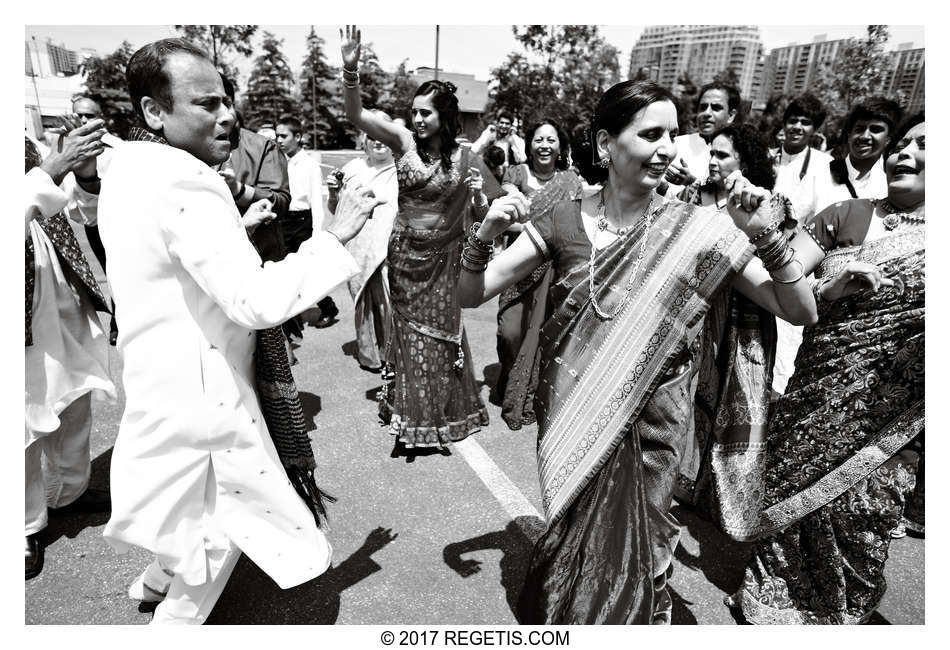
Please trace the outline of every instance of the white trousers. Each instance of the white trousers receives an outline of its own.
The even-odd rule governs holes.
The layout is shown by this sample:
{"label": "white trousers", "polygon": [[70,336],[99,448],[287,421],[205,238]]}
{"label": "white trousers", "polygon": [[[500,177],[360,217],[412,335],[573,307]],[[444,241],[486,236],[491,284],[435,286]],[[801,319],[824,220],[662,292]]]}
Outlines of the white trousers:
{"label": "white trousers", "polygon": [[70,404],[59,416],[61,424],[58,430],[38,438],[25,448],[25,535],[31,535],[44,529],[48,523],[47,507],[63,507],[76,500],[87,488],[90,476],[90,449],[89,442],[92,420],[90,393],[86,393]]}
{"label": "white trousers", "polygon": [[151,624],[190,624],[199,625],[204,623],[221,594],[241,554],[240,549],[235,546],[225,534],[217,529],[213,516],[216,496],[216,483],[213,465],[209,468],[205,491],[205,512],[203,517],[205,534],[204,542],[206,555],[207,577],[206,581],[200,585],[189,585],[184,582],[181,576],[176,574],[171,580],[167,595],[156,609]]}

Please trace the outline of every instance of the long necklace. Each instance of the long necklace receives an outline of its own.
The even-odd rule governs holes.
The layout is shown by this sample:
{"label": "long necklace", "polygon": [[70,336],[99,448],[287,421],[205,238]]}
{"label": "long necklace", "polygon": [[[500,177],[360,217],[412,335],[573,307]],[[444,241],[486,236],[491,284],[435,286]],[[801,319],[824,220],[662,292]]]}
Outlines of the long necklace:
{"label": "long necklace", "polygon": [[[589,264],[589,291],[591,298],[591,303],[598,317],[604,320],[611,320],[625,307],[633,287],[635,278],[643,261],[654,215],[660,210],[651,210],[655,199],[655,193],[651,192],[650,200],[641,217],[647,219],[637,259],[626,284],[623,296],[613,312],[609,314],[602,310],[597,301],[594,277],[596,254],[596,242],[592,242]],[[599,231],[613,232],[620,237],[633,227],[615,229],[610,228],[605,215],[605,202],[604,189],[601,192],[597,218],[597,226]]]}
{"label": "long necklace", "polygon": [[923,203],[913,210],[908,212],[897,207],[885,197],[874,202],[879,207],[887,213],[883,220],[883,224],[886,230],[890,231],[896,229],[902,221],[914,224],[922,224],[926,221]]}

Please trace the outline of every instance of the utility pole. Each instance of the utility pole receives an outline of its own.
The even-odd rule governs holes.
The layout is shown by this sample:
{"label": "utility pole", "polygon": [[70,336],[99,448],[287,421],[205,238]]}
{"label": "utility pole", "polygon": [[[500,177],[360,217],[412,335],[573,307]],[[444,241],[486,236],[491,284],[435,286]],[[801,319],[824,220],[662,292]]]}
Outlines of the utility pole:
{"label": "utility pole", "polygon": [[[36,81],[36,70],[33,70],[33,66],[31,64],[31,76],[37,105],[37,109],[39,113],[41,122],[42,122],[42,112]],[[40,57],[35,35],[31,37],[34,45],[34,49],[36,53],[37,68],[40,68],[40,62]],[[42,70],[40,69],[40,73],[42,74]]]}
{"label": "utility pole", "polygon": [[436,36],[435,59],[435,73],[434,77],[437,81],[439,77],[439,46],[440,26],[436,24],[435,28],[436,32]]}

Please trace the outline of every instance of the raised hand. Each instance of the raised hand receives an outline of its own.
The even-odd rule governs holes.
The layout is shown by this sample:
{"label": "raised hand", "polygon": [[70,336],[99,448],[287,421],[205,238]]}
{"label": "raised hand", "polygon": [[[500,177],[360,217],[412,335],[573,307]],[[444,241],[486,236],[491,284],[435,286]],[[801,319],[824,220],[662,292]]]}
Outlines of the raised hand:
{"label": "raised hand", "polygon": [[725,182],[725,187],[728,194],[727,209],[735,225],[750,237],[765,229],[772,221],[774,217],[770,202],[771,194],[768,190],[754,185],[743,176],[740,171],[736,170],[728,176]]}
{"label": "raised hand", "polygon": [[371,217],[374,209],[379,205],[385,203],[384,199],[378,198],[368,186],[352,185],[346,185],[341,189],[338,203],[332,219],[325,229],[336,237],[343,245],[351,239],[361,230],[367,219]]}
{"label": "raised hand", "polygon": [[480,193],[483,187],[484,180],[480,171],[477,167],[470,167],[469,172],[464,181],[468,188],[474,193]]}
{"label": "raised hand", "polygon": [[57,185],[61,183],[66,174],[72,171],[83,177],[87,178],[95,175],[95,159],[104,149],[101,139],[105,132],[103,119],[90,120],[86,125],[80,125],[77,116],[62,116],[63,130],[69,132],[61,133],[55,148],[41,164],[41,168],[48,173]]}
{"label": "raised hand", "polygon": [[489,207],[488,212],[484,218],[477,234],[478,238],[483,241],[490,241],[503,233],[514,223],[519,223],[527,215],[529,206],[527,199],[519,191],[501,197],[494,200]]}
{"label": "raised hand", "polygon": [[347,25],[345,33],[343,29],[340,29],[342,62],[345,69],[355,72],[358,71],[361,45],[361,34],[359,29],[354,25]]}
{"label": "raised hand", "polygon": [[669,165],[665,174],[665,179],[670,183],[677,185],[691,185],[696,179],[689,169],[687,164],[684,159],[680,158],[679,163],[673,162]]}

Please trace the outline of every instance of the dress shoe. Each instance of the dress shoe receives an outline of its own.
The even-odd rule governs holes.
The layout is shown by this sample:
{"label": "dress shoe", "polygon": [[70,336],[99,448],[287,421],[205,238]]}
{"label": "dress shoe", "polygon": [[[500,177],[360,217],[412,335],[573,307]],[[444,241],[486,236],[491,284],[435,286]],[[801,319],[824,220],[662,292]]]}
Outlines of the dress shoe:
{"label": "dress shoe", "polygon": [[38,575],[41,571],[43,567],[45,551],[43,544],[39,541],[38,536],[35,534],[26,536],[25,565],[25,579],[28,580]]}
{"label": "dress shoe", "polygon": [[325,311],[321,310],[321,315],[319,319],[312,325],[317,328],[326,328],[337,322],[337,316],[339,312],[335,305]]}
{"label": "dress shoe", "polygon": [[107,491],[92,488],[88,488],[79,498],[63,507],[49,509],[50,513],[57,516],[63,516],[82,513],[110,512],[111,508],[111,500]]}
{"label": "dress shoe", "polygon": [[359,363],[359,367],[363,370],[375,374],[380,374],[384,368],[381,367],[375,367],[367,366]]}

